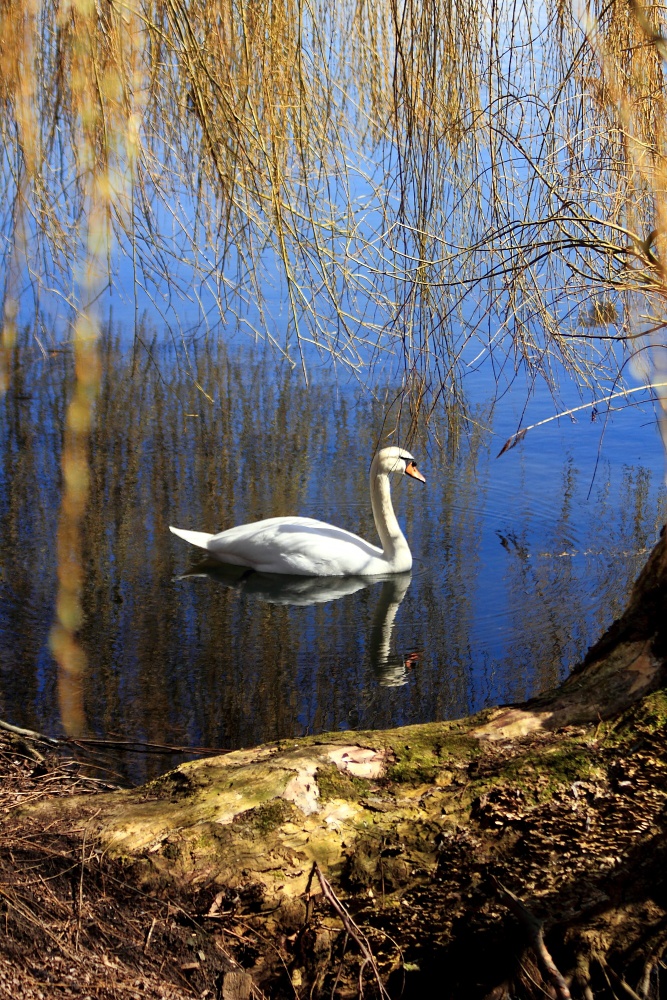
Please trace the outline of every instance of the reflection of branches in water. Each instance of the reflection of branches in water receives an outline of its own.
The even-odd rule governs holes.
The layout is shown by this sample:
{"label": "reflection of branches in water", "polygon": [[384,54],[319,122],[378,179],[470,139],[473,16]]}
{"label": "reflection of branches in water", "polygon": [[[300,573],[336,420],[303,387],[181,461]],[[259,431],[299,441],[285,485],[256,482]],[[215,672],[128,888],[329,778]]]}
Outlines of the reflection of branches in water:
{"label": "reflection of branches in water", "polygon": [[[531,665],[530,683],[545,688],[557,682],[580,654],[591,634],[588,617],[592,609],[597,609],[595,629],[597,633],[606,629],[615,616],[621,612],[624,600],[649,548],[648,544],[664,522],[664,493],[657,503],[649,501],[651,473],[644,469],[624,469],[619,491],[611,488],[608,478],[603,476],[594,498],[595,517],[581,521],[573,504],[579,473],[570,459],[564,467],[561,509],[549,534],[536,545],[531,538],[537,513],[527,504],[519,513],[524,525],[522,530],[496,530],[495,534],[508,556],[504,578],[504,587],[518,640],[506,662],[508,668],[515,670],[514,664]],[[571,600],[572,589],[576,584],[575,563],[579,564],[580,593],[575,604]],[[512,698],[522,697],[527,679],[518,674],[524,686],[511,693]],[[609,526],[614,520],[617,524],[612,537]],[[526,601],[526,594],[531,594],[530,609]]]}
{"label": "reflection of branches in water", "polygon": [[[215,403],[205,406],[192,377],[166,349],[133,358],[101,341],[102,378],[90,448],[90,502],[83,524],[84,591],[81,641],[90,661],[84,699],[93,732],[140,738],[153,743],[239,746],[291,735],[305,726],[324,731],[340,724],[355,704],[366,725],[381,726],[458,715],[499,699],[518,700],[525,685],[536,686],[557,659],[552,636],[540,631],[541,607],[531,598],[542,584],[568,634],[582,636],[580,650],[607,622],[635,568],[632,560],[599,559],[563,574],[564,559],[542,559],[540,552],[633,552],[649,544],[656,528],[655,485],[634,469],[618,491],[616,476],[599,477],[587,537],[549,534],[534,494],[509,479],[489,479],[488,436],[477,426],[454,464],[446,451],[431,447],[429,493],[422,498],[399,488],[397,496],[416,555],[428,563],[428,570],[415,577],[395,618],[394,643],[400,653],[423,647],[425,657],[404,688],[382,688],[372,668],[369,647],[371,625],[383,584],[303,613],[294,608],[267,605],[257,614],[222,588],[173,586],[186,553],[170,544],[168,526],[176,517],[213,531],[270,515],[308,513],[372,538],[366,473],[382,405],[344,392],[324,379],[306,391],[298,375],[283,379],[270,362],[241,351],[232,359],[222,345],[200,343],[192,351],[193,376]],[[20,344],[15,352],[13,393],[0,402],[2,491],[0,656],[4,661],[0,714],[29,727],[58,732],[56,689],[45,640],[53,610],[59,474],[66,404],[73,382],[72,353],[43,354],[34,344]],[[523,520],[535,527],[526,544],[541,567],[537,579],[519,576],[519,559],[514,567],[515,589],[502,576],[506,553],[487,537],[499,523],[506,537]],[[563,481],[547,499],[551,507],[567,484]],[[362,619],[369,624],[362,635],[349,622]],[[500,504],[510,520],[497,521]],[[158,769],[149,761],[142,778]],[[505,491],[512,482],[511,510]],[[526,633],[536,638],[527,650]]]}
{"label": "reflection of branches in water", "polygon": [[[243,521],[306,510],[328,518],[332,505],[351,504],[345,516],[349,528],[363,535],[373,530],[367,495],[367,458],[374,446],[376,403],[353,403],[325,383],[306,391],[298,378],[271,375],[270,359],[251,358],[244,352],[233,362],[221,345],[197,345],[192,356],[196,380],[215,402],[203,408],[195,381],[175,362],[173,351],[154,350],[150,358],[139,354],[134,362],[107,337],[101,342],[102,379],[89,454],[91,503],[83,524],[84,603],[83,646],[92,658],[87,703],[95,716],[103,702],[112,707],[107,724],[120,733],[143,731],[146,721],[131,722],[135,710],[148,703],[150,737],[156,742],[185,742],[183,734],[162,733],[163,720],[170,719],[170,684],[155,683],[156,672],[183,657],[170,623],[182,613],[174,589],[163,584],[175,575],[170,560],[167,525],[180,511],[215,529]],[[47,622],[52,615],[53,513],[57,500],[65,403],[73,382],[72,357],[67,352],[46,357],[25,342],[15,349],[16,394],[3,400],[8,435],[3,439],[9,518],[4,536],[16,601],[3,605],[9,632],[17,641],[15,658],[28,672],[30,685],[36,684],[35,663],[39,662],[41,633],[26,621]],[[264,676],[278,676],[281,656],[296,658],[298,647],[286,633],[281,653],[273,637],[257,624],[240,643],[251,664],[277,654]],[[214,633],[238,636],[232,613],[217,605],[196,627],[210,662],[220,657]],[[42,584],[20,567],[20,551],[35,548],[32,530],[38,534],[48,572]],[[215,700],[206,699],[204,728],[215,738]],[[266,705],[252,710],[261,729],[274,709]],[[121,679],[118,663],[127,656],[131,662]],[[126,703],[127,684],[140,688]],[[336,476],[330,475],[333,452],[346,460],[334,461]],[[26,700],[32,705],[41,698],[33,691]],[[15,686],[13,680],[4,689],[9,698]],[[292,731],[291,717],[279,732]],[[349,663],[358,659],[358,651],[351,649]],[[287,693],[282,708],[291,713]],[[236,720],[246,713],[230,709]],[[36,506],[46,523],[36,520]]]}

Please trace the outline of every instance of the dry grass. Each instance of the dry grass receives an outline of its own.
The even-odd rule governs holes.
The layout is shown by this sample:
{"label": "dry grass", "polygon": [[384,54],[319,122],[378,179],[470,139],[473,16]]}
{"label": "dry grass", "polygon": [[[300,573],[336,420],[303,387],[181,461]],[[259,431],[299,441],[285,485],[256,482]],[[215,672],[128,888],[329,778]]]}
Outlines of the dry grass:
{"label": "dry grass", "polygon": [[[34,742],[0,734],[0,927],[0,997],[15,1000],[81,1000],[86,997],[113,1000],[147,997],[163,1000],[220,996],[225,974],[243,968],[221,939],[208,933],[196,913],[196,892],[186,901],[166,891],[146,892],[140,887],[136,871],[110,859],[86,838],[85,821],[74,828],[51,828],[20,813],[22,806],[59,797],[85,794],[90,796],[88,814],[95,815],[95,793],[110,787],[81,768],[77,762],[52,754],[35,760]],[[258,1000],[262,993],[253,986],[251,997]]]}

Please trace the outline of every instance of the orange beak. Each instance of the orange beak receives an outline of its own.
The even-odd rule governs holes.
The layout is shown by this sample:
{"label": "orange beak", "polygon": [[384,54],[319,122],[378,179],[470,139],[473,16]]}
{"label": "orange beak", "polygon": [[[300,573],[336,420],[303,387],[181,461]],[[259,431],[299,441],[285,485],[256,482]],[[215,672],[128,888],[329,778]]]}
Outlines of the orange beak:
{"label": "orange beak", "polygon": [[426,482],[425,478],[418,470],[414,461],[410,461],[407,465],[405,470],[406,474],[414,478],[423,483]]}

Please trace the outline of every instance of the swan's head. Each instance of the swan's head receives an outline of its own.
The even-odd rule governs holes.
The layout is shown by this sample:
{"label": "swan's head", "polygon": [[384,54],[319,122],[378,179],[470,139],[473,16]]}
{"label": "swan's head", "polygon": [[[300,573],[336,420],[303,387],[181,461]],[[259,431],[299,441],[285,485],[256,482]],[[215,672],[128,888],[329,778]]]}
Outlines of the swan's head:
{"label": "swan's head", "polygon": [[375,456],[374,463],[377,474],[383,474],[392,473],[405,474],[421,482],[426,482],[425,478],[417,468],[415,458],[405,449],[392,446],[381,449]]}

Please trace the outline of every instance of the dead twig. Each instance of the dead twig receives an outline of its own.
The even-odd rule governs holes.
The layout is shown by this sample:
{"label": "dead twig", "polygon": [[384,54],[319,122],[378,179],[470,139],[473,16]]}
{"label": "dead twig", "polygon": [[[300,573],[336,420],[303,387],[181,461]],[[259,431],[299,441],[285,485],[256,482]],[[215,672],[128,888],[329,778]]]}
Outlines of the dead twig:
{"label": "dead twig", "polygon": [[652,382],[634,388],[624,389],[594,400],[560,412],[536,422],[517,431],[507,439],[496,457],[500,457],[520,443],[530,431],[554,421],[568,416],[572,418],[574,414],[587,409],[597,408],[600,404],[608,404],[614,400],[621,398],[625,398],[634,393],[639,393],[651,389],[663,389],[667,386],[666,382]]}
{"label": "dead twig", "polygon": [[342,974],[344,963],[345,955],[349,938],[349,934],[346,930],[344,940],[343,942],[341,958],[339,963],[334,982],[332,986],[330,995],[332,1000],[334,1000],[336,990]]}
{"label": "dead twig", "polygon": [[164,754],[223,755],[232,752],[227,748],[203,747],[165,744],[129,739],[107,739],[88,737],[76,737],[54,738],[40,732],[16,726],[0,718],[0,729],[13,735],[55,748],[103,749]]}
{"label": "dead twig", "polygon": [[493,877],[492,881],[502,900],[507,907],[517,918],[527,931],[530,943],[538,958],[544,972],[556,991],[557,1000],[571,1000],[571,995],[567,983],[555,964],[544,942],[543,929],[541,922],[530,912],[519,898],[502,884],[497,878]]}
{"label": "dead twig", "polygon": [[219,756],[233,752],[227,748],[197,747],[147,742],[136,740],[108,739],[81,737],[60,740],[58,745],[94,750],[125,750],[129,752],[164,754],[186,754]]}
{"label": "dead twig", "polygon": [[608,978],[607,973],[611,973],[612,977],[623,992],[630,1000],[644,1000],[613,968],[605,962],[603,965],[603,969],[606,978]]}
{"label": "dead twig", "polygon": [[347,934],[355,940],[362,954],[364,960],[360,969],[359,976],[360,993],[362,993],[362,976],[366,965],[370,965],[377,983],[381,997],[389,999],[389,995],[382,982],[379,970],[367,938],[355,922],[341,901],[337,897],[330,884],[321,871],[318,864],[313,862],[313,872],[317,875],[323,894],[340,918]]}
{"label": "dead twig", "polygon": [[158,919],[154,916],[152,919],[150,927],[147,933],[143,948],[144,954],[146,954],[150,945],[151,938]]}
{"label": "dead twig", "polygon": [[38,732],[11,724],[3,720],[0,720],[0,729],[4,730],[12,734],[23,738],[46,744],[53,747],[58,746],[63,742],[61,740],[55,739]]}
{"label": "dead twig", "polygon": [[83,893],[83,883],[85,864],[85,852],[87,828],[84,828],[81,851],[80,873],[78,890],[77,913],[77,924],[75,940],[75,951],[79,951],[79,941],[82,919]]}

